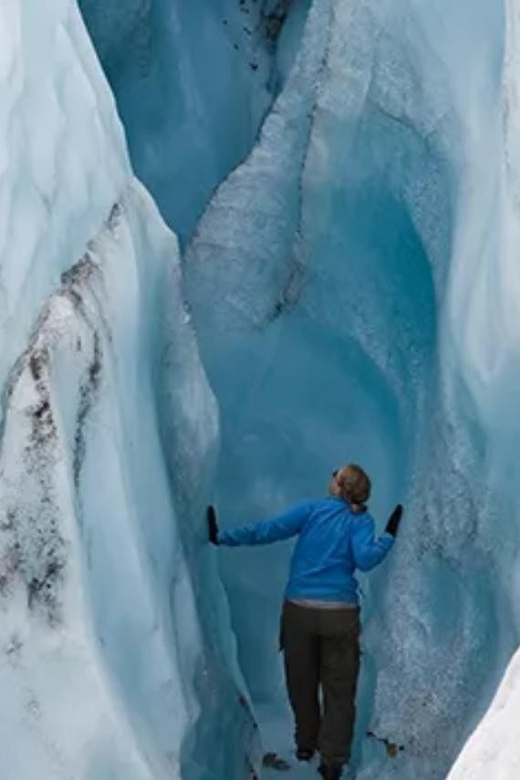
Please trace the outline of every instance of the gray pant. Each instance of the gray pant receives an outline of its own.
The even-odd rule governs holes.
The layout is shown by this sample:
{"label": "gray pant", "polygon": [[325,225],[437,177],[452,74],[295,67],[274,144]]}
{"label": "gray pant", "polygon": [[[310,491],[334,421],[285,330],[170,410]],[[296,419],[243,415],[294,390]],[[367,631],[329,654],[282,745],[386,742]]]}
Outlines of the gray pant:
{"label": "gray pant", "polygon": [[330,610],[304,607],[285,602],[282,615],[281,636],[281,645],[284,652],[287,688],[296,723],[295,735],[298,750],[314,750],[318,747],[325,762],[347,763],[350,757],[355,718],[355,699],[359,667],[359,646],[360,628],[359,609]]}

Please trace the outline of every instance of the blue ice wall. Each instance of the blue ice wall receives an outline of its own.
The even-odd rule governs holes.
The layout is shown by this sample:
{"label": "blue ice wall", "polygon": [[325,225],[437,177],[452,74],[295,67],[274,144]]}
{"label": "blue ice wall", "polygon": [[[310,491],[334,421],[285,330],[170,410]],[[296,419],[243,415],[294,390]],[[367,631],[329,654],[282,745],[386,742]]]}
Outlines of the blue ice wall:
{"label": "blue ice wall", "polygon": [[[460,249],[467,218],[482,241],[481,263],[489,257],[481,221],[496,218],[496,204],[484,199],[471,202],[470,194],[498,175],[503,147],[493,112],[501,87],[504,34],[502,9],[480,5],[453,10],[448,3],[350,3],[337,1],[313,3],[297,60],[250,156],[216,191],[186,252],[186,282],[207,369],[221,405],[223,428],[220,492],[221,512],[230,524],[268,515],[301,496],[322,494],[331,469],[349,458],[365,463],[375,480],[373,510],[381,522],[399,497],[409,509],[402,537],[390,561],[366,583],[364,665],[356,755],[360,778],[442,779],[470,727],[483,709],[518,635],[497,567],[501,555],[488,541],[501,503],[489,469],[489,435],[472,383],[454,343],[460,336],[451,314],[464,329],[464,299],[472,276],[460,268],[471,260]],[[243,667],[258,706],[282,706],[283,694],[276,653],[277,620],[290,547],[260,551],[230,551],[222,554]],[[385,741],[404,747],[394,759],[385,749]],[[468,18],[474,43],[467,46]]]}
{"label": "blue ice wall", "polygon": [[[518,507],[511,486],[519,476],[511,458],[518,431],[509,392],[518,377],[514,267],[517,247],[518,158],[513,141],[518,126],[517,35],[511,3],[390,0],[317,0],[290,4],[283,28],[265,27],[277,4],[219,3],[185,5],[138,0],[123,7],[83,0],[82,7],[118,100],[137,171],[154,193],[169,223],[188,241],[184,260],[185,287],[207,369],[221,408],[222,450],[216,490],[223,522],[229,525],[269,515],[296,499],[323,493],[330,471],[346,459],[362,461],[374,478],[373,511],[381,524],[398,498],[408,505],[403,533],[390,561],[364,584],[364,663],[356,753],[360,779],[440,780],[487,702],[518,637],[515,567],[518,551]],[[278,616],[290,544],[263,551],[221,551],[222,567],[231,601],[241,663],[259,712],[282,710],[285,699],[276,649]],[[405,748],[394,758],[385,749],[385,740]]]}
{"label": "blue ice wall", "polygon": [[[80,0],[80,6],[117,101],[120,113],[126,128],[130,154],[136,173],[153,193],[165,219],[183,241],[189,236],[212,191],[251,148],[262,120],[271,103],[294,53],[290,51],[280,56],[280,68],[276,60],[278,33],[289,3],[270,0],[213,0],[192,0],[188,3],[177,0]],[[292,28],[300,29],[303,4],[290,14]]]}

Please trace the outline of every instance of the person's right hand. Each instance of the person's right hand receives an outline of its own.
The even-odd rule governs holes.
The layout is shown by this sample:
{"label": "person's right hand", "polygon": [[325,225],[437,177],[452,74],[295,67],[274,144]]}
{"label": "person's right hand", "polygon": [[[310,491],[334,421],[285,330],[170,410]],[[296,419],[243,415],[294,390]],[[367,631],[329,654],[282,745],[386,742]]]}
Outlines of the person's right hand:
{"label": "person's right hand", "polygon": [[398,504],[393,511],[387,523],[385,531],[395,537],[397,534],[402,517],[403,513],[403,506],[400,504]]}
{"label": "person's right hand", "polygon": [[218,536],[219,532],[216,511],[213,505],[209,505],[207,509],[207,514],[208,534],[210,543],[217,546],[219,545]]}

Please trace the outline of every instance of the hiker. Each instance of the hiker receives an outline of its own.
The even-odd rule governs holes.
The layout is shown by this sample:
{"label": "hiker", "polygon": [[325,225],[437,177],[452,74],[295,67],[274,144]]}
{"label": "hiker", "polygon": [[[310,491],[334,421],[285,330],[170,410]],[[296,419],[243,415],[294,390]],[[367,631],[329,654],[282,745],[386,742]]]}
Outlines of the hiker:
{"label": "hiker", "polygon": [[[373,519],[368,513],[366,505],[370,495],[371,483],[367,474],[357,465],[349,464],[332,473],[328,498],[302,502],[273,519],[223,532],[219,531],[214,507],[208,507],[209,538],[213,544],[231,546],[268,544],[298,535],[291,563],[281,622],[281,644],[284,654],[287,690],[295,718],[296,755],[299,761],[310,761],[318,749],[321,755],[320,773],[325,780],[339,780],[343,767],[350,759],[355,717],[355,698],[359,667],[360,614],[357,582],[354,573],[356,569],[368,571],[380,563],[392,547],[402,516],[402,505],[395,508],[381,537],[376,539]],[[320,703],[320,685],[322,694],[323,712]]]}

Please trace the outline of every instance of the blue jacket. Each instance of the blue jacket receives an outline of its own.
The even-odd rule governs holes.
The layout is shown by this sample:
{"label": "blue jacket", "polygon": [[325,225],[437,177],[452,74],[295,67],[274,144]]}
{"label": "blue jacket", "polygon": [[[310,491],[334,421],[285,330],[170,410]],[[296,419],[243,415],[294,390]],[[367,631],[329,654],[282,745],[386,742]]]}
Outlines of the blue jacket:
{"label": "blue jacket", "polygon": [[368,513],[353,513],[348,503],[339,498],[330,497],[325,499],[300,503],[282,514],[270,520],[219,533],[219,544],[227,546],[254,545],[268,544],[298,535],[291,563],[289,580],[285,594],[287,598],[358,603],[358,584],[354,575],[356,568],[366,572],[381,562],[393,545],[394,537],[386,532],[376,541],[374,521]]}

